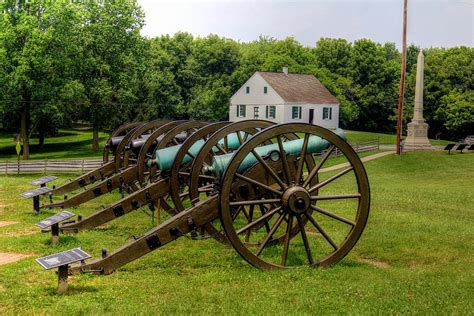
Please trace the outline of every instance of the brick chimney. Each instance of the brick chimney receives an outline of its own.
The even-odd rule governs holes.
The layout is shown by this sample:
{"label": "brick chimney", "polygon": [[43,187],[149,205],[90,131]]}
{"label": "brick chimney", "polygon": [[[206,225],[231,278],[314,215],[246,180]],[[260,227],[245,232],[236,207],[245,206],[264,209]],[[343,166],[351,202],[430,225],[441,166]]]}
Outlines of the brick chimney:
{"label": "brick chimney", "polygon": [[288,75],[288,67],[283,67],[283,73],[287,75]]}

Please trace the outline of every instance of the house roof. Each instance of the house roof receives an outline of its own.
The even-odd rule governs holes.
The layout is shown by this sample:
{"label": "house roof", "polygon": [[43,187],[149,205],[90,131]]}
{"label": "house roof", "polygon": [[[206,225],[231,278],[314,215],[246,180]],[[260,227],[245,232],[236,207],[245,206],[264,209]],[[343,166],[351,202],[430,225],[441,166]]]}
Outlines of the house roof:
{"label": "house roof", "polygon": [[258,72],[281,97],[285,102],[298,103],[325,104],[338,104],[339,102],[324,86],[317,78],[312,75],[302,74],[286,74],[282,72],[262,72]]}

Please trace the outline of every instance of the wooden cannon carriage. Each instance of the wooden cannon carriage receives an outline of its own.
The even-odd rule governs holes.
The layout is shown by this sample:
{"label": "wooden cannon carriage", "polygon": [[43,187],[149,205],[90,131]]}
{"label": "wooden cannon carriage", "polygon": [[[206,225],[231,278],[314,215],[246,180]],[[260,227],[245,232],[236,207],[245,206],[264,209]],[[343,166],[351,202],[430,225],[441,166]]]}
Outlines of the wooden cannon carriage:
{"label": "wooden cannon carriage", "polygon": [[[137,176],[137,168],[143,169],[143,164],[165,133],[178,125],[185,123],[187,121],[172,121],[156,120],[146,123],[134,123],[125,125],[115,131],[109,138],[105,145],[103,157],[104,162],[102,166],[83,175],[59,187],[47,188],[43,187],[38,190],[34,190],[23,193],[24,197],[35,197],[35,209],[38,213],[41,208],[65,208],[76,207],[99,196],[117,189],[129,192],[136,191],[140,184],[136,181],[143,178]],[[169,140],[169,144],[181,143],[187,136],[187,132],[175,133],[173,140]],[[53,203],[53,197],[63,194],[72,192],[83,187],[81,192],[69,197],[65,195],[63,200]],[[39,195],[49,195],[49,203],[39,207]],[[56,179],[49,176],[43,178]],[[109,159],[113,153],[113,160]]]}
{"label": "wooden cannon carriage", "polygon": [[[203,126],[180,145],[158,149],[148,161],[147,166],[156,165],[160,179],[154,182],[150,180],[148,186],[166,182],[167,188],[152,192],[157,196],[165,191],[171,196],[174,215],[166,221],[111,253],[103,252],[102,258],[86,261],[90,256],[79,248],[37,259],[46,268],[59,267],[60,288],[64,289],[68,274],[87,273],[108,274],[120,267],[178,238],[189,234],[194,238],[201,229],[216,239],[229,244],[247,261],[255,267],[263,269],[277,269],[303,265],[318,267],[336,264],[353,248],[364,230],[370,207],[370,193],[368,180],[363,164],[340,130],[334,132],[318,126],[300,123],[276,125],[260,121],[246,121],[237,123],[215,123],[216,130]],[[224,145],[232,134],[237,137],[239,145],[232,153]],[[96,218],[114,219],[117,215],[112,208]],[[342,168],[330,165],[340,161],[345,162]],[[153,173],[148,170],[148,179],[153,179]],[[190,206],[185,207],[184,199],[188,199]],[[333,159],[335,152],[339,153],[339,157]],[[128,206],[121,205],[125,213]]]}

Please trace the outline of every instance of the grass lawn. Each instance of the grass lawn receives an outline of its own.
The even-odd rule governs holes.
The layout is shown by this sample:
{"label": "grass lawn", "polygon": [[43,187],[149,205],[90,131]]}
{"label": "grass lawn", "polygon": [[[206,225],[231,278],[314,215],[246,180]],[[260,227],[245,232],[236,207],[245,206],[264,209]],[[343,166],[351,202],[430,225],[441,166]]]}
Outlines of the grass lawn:
{"label": "grass lawn", "polygon": [[[345,130],[349,143],[357,143],[374,140],[379,139],[381,144],[386,144],[395,145],[396,141],[396,134],[387,134],[379,133],[365,132],[357,131]],[[449,143],[453,143],[453,141],[439,140],[431,140],[430,141],[432,145],[445,145]]]}
{"label": "grass lawn", "polygon": [[[98,257],[103,246],[111,251],[124,243],[134,234],[141,234],[151,227],[150,220],[142,211],[122,217],[103,227],[74,235],[62,236],[59,246],[49,245],[49,235],[40,233],[32,224],[54,213],[49,211],[38,216],[33,215],[31,201],[20,198],[19,193],[30,188],[29,181],[38,176],[0,177],[0,220],[18,221],[18,224],[0,228],[0,252],[14,252],[31,253],[35,256],[0,267],[0,314],[160,314],[275,314],[280,315],[349,314],[457,314],[472,315],[474,311],[474,211],[472,207],[473,196],[474,154],[447,154],[439,152],[406,153],[401,157],[391,155],[365,163],[371,184],[372,200],[371,214],[365,231],[359,243],[345,259],[334,267],[316,270],[304,267],[281,271],[264,272],[252,268],[231,249],[213,240],[194,241],[183,238],[121,268],[110,276],[83,275],[71,277],[68,295],[58,296],[54,293],[57,280],[54,272],[44,270],[34,262],[34,258],[79,246]],[[101,197],[78,208],[74,212],[85,215],[117,198],[117,194]],[[64,181],[69,177],[61,176],[59,181]]]}
{"label": "grass lawn", "polygon": [[[76,129],[69,129],[67,130],[60,130],[58,136],[54,137],[49,137],[45,139],[45,143],[42,149],[38,147],[38,138],[34,138],[30,139],[30,159],[78,159],[94,157],[101,157],[104,144],[108,137],[108,134],[101,132],[99,135],[99,145],[100,150],[96,152],[92,151],[92,130]],[[16,144],[13,140],[13,135],[5,133],[0,133],[0,160],[15,160],[17,159],[15,147]]]}

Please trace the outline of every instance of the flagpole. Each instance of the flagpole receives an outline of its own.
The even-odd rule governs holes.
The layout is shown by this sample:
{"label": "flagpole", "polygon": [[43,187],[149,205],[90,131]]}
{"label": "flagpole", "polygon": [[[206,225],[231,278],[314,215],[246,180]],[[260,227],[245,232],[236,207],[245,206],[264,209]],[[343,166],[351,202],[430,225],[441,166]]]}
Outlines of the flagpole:
{"label": "flagpole", "polygon": [[404,88],[405,81],[406,59],[406,41],[407,19],[407,0],[403,0],[403,27],[402,50],[402,56],[401,71],[400,86],[398,107],[397,114],[397,125],[396,152],[399,156],[401,153],[401,148],[400,146],[401,142],[402,122],[403,110]]}

